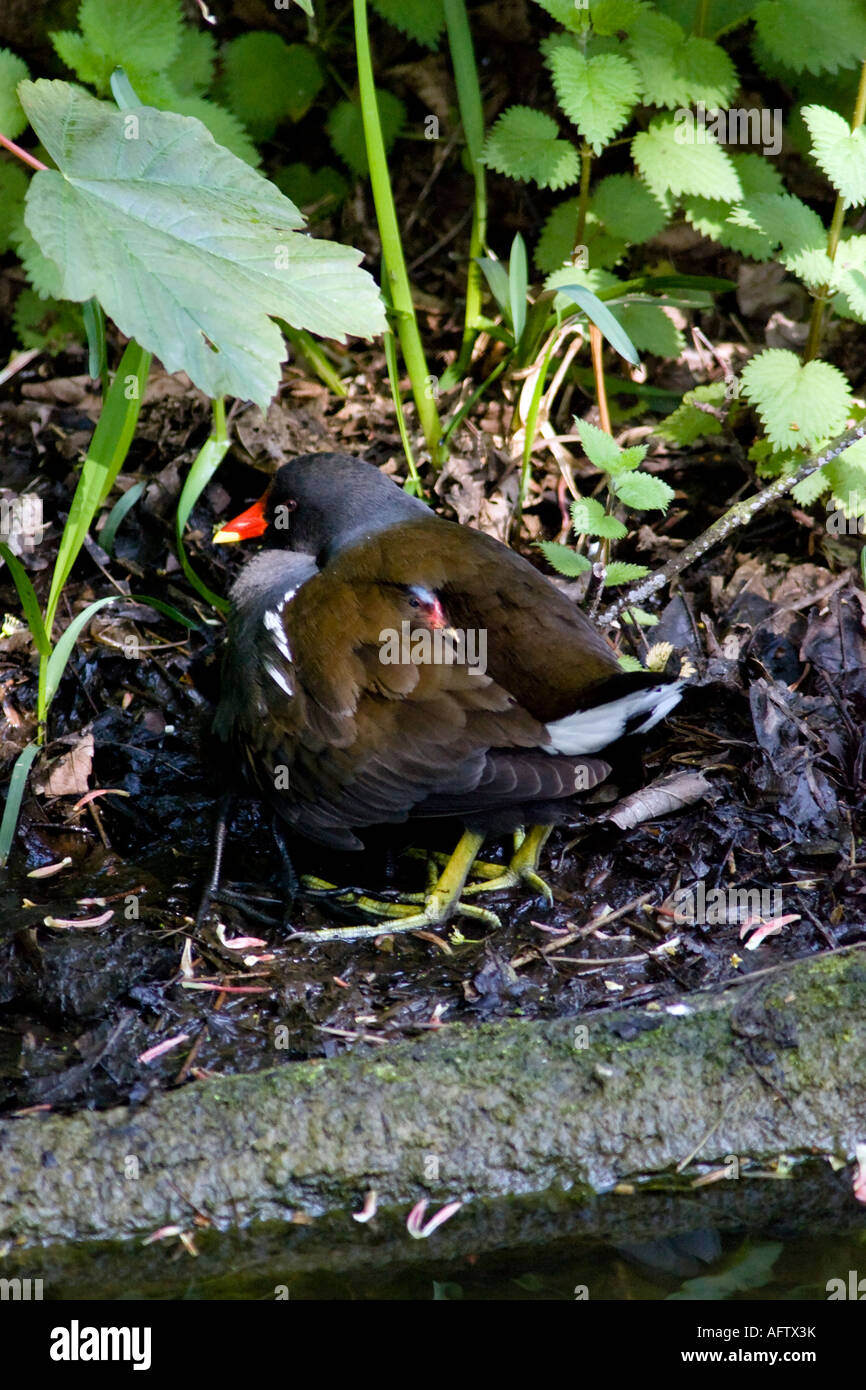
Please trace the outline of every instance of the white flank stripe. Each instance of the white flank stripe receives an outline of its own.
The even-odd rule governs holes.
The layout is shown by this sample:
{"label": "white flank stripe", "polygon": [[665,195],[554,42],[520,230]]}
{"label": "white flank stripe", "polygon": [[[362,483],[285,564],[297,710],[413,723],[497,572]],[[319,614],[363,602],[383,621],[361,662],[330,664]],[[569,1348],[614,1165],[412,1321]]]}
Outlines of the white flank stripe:
{"label": "white flank stripe", "polygon": [[631,729],[631,733],[645,733],[664,717],[681,700],[683,682],[674,682],[637,691],[613,701],[567,716],[546,726],[552,742],[544,747],[548,753],[569,755],[588,754],[602,750],[623,735],[628,725],[645,713],[647,717]]}

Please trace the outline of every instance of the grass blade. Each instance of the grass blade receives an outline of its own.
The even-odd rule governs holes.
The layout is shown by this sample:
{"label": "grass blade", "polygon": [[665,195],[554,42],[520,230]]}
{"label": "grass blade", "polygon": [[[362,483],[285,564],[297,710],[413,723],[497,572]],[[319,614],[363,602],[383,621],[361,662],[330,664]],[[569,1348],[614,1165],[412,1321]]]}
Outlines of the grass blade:
{"label": "grass blade", "polygon": [[36,593],[24,567],[5,543],[0,543],[0,553],[8,566],[22,605],[23,612],[38,652],[43,657],[48,657],[50,653],[50,643],[44,625]]}
{"label": "grass blade", "polygon": [[10,780],[0,828],[0,867],[5,867],[16,832],[23,796],[30,768],[39,750],[39,745],[33,741],[23,749],[16,759]]}

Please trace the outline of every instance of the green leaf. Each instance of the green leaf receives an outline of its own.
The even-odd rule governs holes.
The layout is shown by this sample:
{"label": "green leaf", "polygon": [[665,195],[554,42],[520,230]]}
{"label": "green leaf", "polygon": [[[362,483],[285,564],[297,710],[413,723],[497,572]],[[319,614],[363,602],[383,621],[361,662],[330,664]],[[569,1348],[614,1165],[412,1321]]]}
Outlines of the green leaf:
{"label": "green leaf", "polygon": [[57,301],[63,296],[63,278],[59,266],[52,260],[45,256],[23,221],[21,227],[14,233],[13,242],[25,273],[36,294],[43,299]]}
{"label": "green leaf", "polygon": [[570,283],[558,286],[559,293],[573,301],[599,329],[603,336],[618,353],[633,365],[639,365],[639,356],[628,335],[612,313],[592,291],[578,284]]}
{"label": "green leaf", "polygon": [[631,146],[633,159],[649,188],[659,197],[669,192],[676,198],[686,195],[699,195],[738,203],[742,196],[740,182],[730,156],[708,137],[705,143],[689,143],[689,129],[675,118],[652,121],[648,130],[635,135]]}
{"label": "green leaf", "polygon": [[668,358],[677,358],[685,348],[685,337],[660,305],[647,303],[634,303],[615,306],[611,311],[629,337],[637,350]]}
{"label": "green leaf", "polygon": [[866,441],[860,439],[820,471],[826,474],[835,501],[847,517],[863,515],[866,511]]}
{"label": "green leaf", "polygon": [[20,809],[31,765],[41,748],[35,741],[24,747],[16,758],[8,788],[0,830],[0,869],[6,865],[14,838],[20,813]]}
{"label": "green leaf", "polygon": [[575,423],[585,455],[592,464],[601,471],[608,473],[615,473],[620,466],[621,450],[610,434],[587,421],[576,419]]}
{"label": "green leaf", "polygon": [[437,47],[439,38],[445,26],[444,8],[441,0],[372,0],[373,6],[384,19],[415,40],[433,50]]}
{"label": "green leaf", "polygon": [[559,105],[597,154],[627,121],[640,95],[640,82],[635,68],[625,57],[615,54],[605,54],[589,59],[574,48],[560,47],[551,52],[549,61]]}
{"label": "green leaf", "polygon": [[[369,172],[361,107],[358,102],[342,101],[336,104],[326,122],[326,128],[333,148],[355,174],[364,178]],[[387,90],[376,88],[376,96],[386,153],[391,149],[405,123],[406,109],[402,101]]]}
{"label": "green leaf", "polygon": [[560,574],[568,578],[574,578],[584,573],[591,568],[590,561],[567,546],[555,542],[541,541],[536,544],[553,568]]}
{"label": "green leaf", "polygon": [[660,478],[645,472],[631,472],[612,478],[612,485],[617,497],[627,505],[639,510],[658,509],[665,513],[674,496],[674,490]]}
{"label": "green leaf", "polygon": [[866,323],[866,236],[851,236],[839,243],[835,261],[833,283],[838,292],[832,300],[834,312]]}
{"label": "green leaf", "polygon": [[[576,237],[579,212],[579,199],[569,198],[558,204],[551,213],[545,223],[535,251],[535,262],[539,269],[546,272],[572,264],[576,249]],[[606,234],[599,219],[590,210],[586,217],[583,242],[587,263],[601,268],[613,266],[624,257],[628,248],[626,240]]]}
{"label": "green leaf", "polygon": [[858,65],[866,48],[866,15],[858,0],[823,0],[819,6],[812,0],[763,0],[755,7],[754,14],[758,39],[781,65],[798,72],[804,70],[814,73],[831,72]]}
{"label": "green leaf", "polygon": [[573,0],[535,0],[539,5],[553,18],[566,29],[578,32],[587,27],[588,17],[587,12],[576,5]]}
{"label": "green leaf", "polygon": [[20,599],[25,618],[36,648],[40,655],[47,658],[51,649],[50,642],[45,629],[37,596],[27,572],[7,544],[0,542],[0,552],[7,565]]}
{"label": "green leaf", "polygon": [[660,437],[682,447],[692,444],[698,439],[720,434],[723,428],[722,423],[717,417],[697,408],[692,402],[698,401],[721,407],[725,399],[725,382],[718,382],[698,387],[684,395],[682,403],[655,428],[655,433]]}
{"label": "green leaf", "polygon": [[[758,228],[739,225],[730,219],[731,207],[727,201],[706,197],[691,197],[684,200],[683,206],[686,217],[694,228],[723,246],[759,261],[769,259],[775,244],[766,233]],[[731,158],[742,188],[743,196],[747,199],[760,194],[773,195],[783,193],[784,185],[781,176],[772,163],[762,155],[751,153],[732,153]]]}
{"label": "green leaf", "polygon": [[200,121],[216,142],[253,168],[258,168],[261,163],[261,158],[255,145],[242,124],[233,113],[217,103],[203,97],[174,95],[169,98],[148,103],[162,110],[173,111],[180,115],[188,116]]}
{"label": "green leaf", "polygon": [[731,211],[730,219],[735,225],[758,229],[775,246],[781,246],[781,260],[787,269],[811,285],[821,285],[832,280],[834,272],[832,263],[826,253],[827,233],[819,215],[794,195],[784,194],[759,194],[744,198],[741,205]]}
{"label": "green leaf", "polygon": [[514,335],[517,340],[521,338],[526,322],[527,308],[528,274],[526,250],[522,236],[518,232],[514,238],[510,254],[508,278],[509,290],[509,304]]}
{"label": "green leaf", "polygon": [[326,165],[314,170],[304,163],[293,163],[278,171],[274,176],[274,183],[297,207],[314,220],[328,217],[348,194],[349,188],[347,181],[337,169]]}
{"label": "green leaf", "polygon": [[60,297],[81,301],[95,296],[123,333],[159,355],[167,372],[182,370],[210,397],[228,394],[255,401],[264,411],[276,389],[285,346],[273,316],[326,336],[371,335],[384,327],[384,312],[373,279],[358,267],[361,254],[347,247],[299,235],[302,220],[295,206],[270,183],[217,144],[198,121],[149,108],[123,114],[64,83],[42,81],[22,85],[22,98],[35,129],[59,168],[35,174],[27,196],[26,223],[44,253],[60,266]]}
{"label": "green leaf", "polygon": [[222,613],[228,613],[229,603],[209,588],[194,571],[186,554],[183,539],[183,533],[192,510],[201,493],[213,477],[228,449],[230,441],[224,433],[215,431],[205,442],[193,463],[184,484],[178,504],[176,516],[176,538],[179,558],[186,577],[196,590],[214,607]]}
{"label": "green leaf", "polygon": [[607,565],[604,582],[605,588],[627,583],[631,583],[642,578],[650,572],[648,567],[643,565],[619,561],[614,561]]}
{"label": "green leaf", "polygon": [[623,538],[628,534],[627,527],[615,517],[607,514],[601,504],[595,498],[581,498],[573,501],[571,511],[573,528],[576,534],[582,534],[614,540]]}
{"label": "green leaf", "polygon": [[686,108],[700,101],[710,108],[728,105],[737,88],[737,73],[726,51],[708,39],[685,34],[679,24],[665,16],[647,10],[642,12],[630,27],[628,42],[630,55],[640,75],[645,101],[661,107]]}
{"label": "green leaf", "polygon": [[55,645],[47,664],[45,687],[45,703],[46,709],[50,708],[77,639],[84,626],[99,610],[108,604],[116,601],[119,595],[111,595],[91,603],[80,613],[73,620],[64,631]]}
{"label": "green leaf", "polygon": [[50,588],[45,621],[46,630],[50,638],[59,598],[97,509],[106,498],[126,457],[135,430],[150,364],[150,355],[135,342],[129,341],[104,402],[76,489],[61,539]]}
{"label": "green leaf", "polygon": [[592,210],[612,235],[623,238],[631,244],[641,244],[655,237],[662,231],[668,220],[667,212],[658,200],[641,180],[630,174],[615,174],[602,179],[596,187],[592,197]]}
{"label": "green leaf", "polygon": [[111,72],[116,65],[102,54],[93,50],[82,34],[76,31],[55,31],[50,34],[51,41],[62,62],[74,72],[80,81],[94,86],[102,93],[107,93]]}
{"label": "green leaf", "polygon": [[499,308],[509,323],[511,314],[509,274],[501,262],[490,257],[478,257],[477,261]]}
{"label": "green leaf", "polygon": [[813,360],[802,366],[794,353],[779,349],[772,349],[760,353],[746,364],[742,374],[742,391],[757,411],[770,441],[778,448],[810,448],[843,429],[852,403],[852,392],[840,370],[827,363]]}
{"label": "green leaf", "polygon": [[512,106],[501,115],[488,135],[483,148],[482,161],[487,167],[515,179],[534,182],[541,188],[561,189],[577,181],[579,171],[579,156],[573,145],[558,137],[558,125],[549,115],[524,106]]}
{"label": "green leaf", "polygon": [[862,126],[852,131],[842,116],[821,106],[812,105],[802,108],[802,115],[812,138],[812,154],[819,166],[849,207],[855,207],[866,201],[866,131]]}
{"label": "green leaf", "polygon": [[17,94],[18,83],[30,77],[27,64],[19,57],[8,49],[0,47],[0,132],[9,139],[14,140],[26,129],[28,122]]}
{"label": "green leaf", "polygon": [[213,80],[216,57],[216,42],[213,35],[205,30],[199,30],[184,25],[175,58],[165,71],[168,79],[180,95],[202,95],[207,91]]}
{"label": "green leaf", "polygon": [[81,33],[61,32],[50,35],[56,50],[63,61],[74,70],[82,81],[93,84],[101,94],[107,93],[112,71],[119,65],[131,73],[164,72],[173,62],[179,51],[183,26],[180,6],[176,0],[137,0],[134,5],[117,4],[117,0],[83,0],[78,15]]}
{"label": "green leaf", "polygon": [[5,254],[20,236],[23,231],[24,202],[30,180],[18,163],[4,158],[0,163],[0,254]]}
{"label": "green leaf", "polygon": [[307,113],[324,82],[324,76],[315,51],[303,44],[287,45],[279,35],[262,31],[253,31],[229,42],[222,50],[224,80],[230,108],[258,140],[268,138],[286,118],[296,122]]}
{"label": "green leaf", "polygon": [[803,479],[791,489],[791,494],[794,500],[801,506],[808,506],[815,502],[819,497],[829,490],[831,485],[824,468],[822,468]]}
{"label": "green leaf", "polygon": [[99,534],[99,542],[108,555],[112,555],[117,530],[125,517],[144,492],[147,485],[146,481],[140,481],[124,492],[112,508]]}
{"label": "green leaf", "polygon": [[82,313],[78,306],[65,301],[41,296],[31,289],[24,289],[18,294],[13,313],[13,324],[17,340],[23,348],[36,348],[54,355],[68,347],[71,341],[82,342],[85,335]]}

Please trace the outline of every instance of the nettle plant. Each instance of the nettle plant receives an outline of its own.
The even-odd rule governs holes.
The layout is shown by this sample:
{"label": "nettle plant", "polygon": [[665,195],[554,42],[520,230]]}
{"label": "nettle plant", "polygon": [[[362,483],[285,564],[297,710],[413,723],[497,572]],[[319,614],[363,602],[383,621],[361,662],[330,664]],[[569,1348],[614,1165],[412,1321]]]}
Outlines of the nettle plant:
{"label": "nettle plant", "polygon": [[[866,50],[866,13],[856,0],[827,0],[818,13],[812,0],[746,0],[724,5],[677,0],[593,0],[591,6],[570,0],[536,0],[563,28],[541,43],[556,103],[571,127],[570,137],[553,114],[518,104],[506,109],[487,136],[482,157],[489,168],[547,190],[577,189],[556,206],[544,225],[533,255],[546,292],[583,284],[605,302],[637,350],[677,358],[685,345],[683,335],[664,311],[665,305],[709,302],[698,284],[691,291],[671,280],[677,299],[646,293],[663,285],[621,277],[620,266],[680,214],[698,231],[728,249],[755,261],[778,259],[814,298],[804,358],[778,348],[757,354],[742,372],[741,393],[757,413],[765,432],[752,451],[760,475],[777,477],[863,412],[841,371],[818,358],[831,315],[866,323],[866,237],[846,226],[846,214],[866,202],[866,62],[857,81],[856,68]],[[740,84],[733,61],[717,39],[753,20],[753,55],[768,76],[786,85],[798,99],[785,139],[793,139],[826,175],[838,198],[829,227],[804,201],[788,192],[770,157],[782,147],[781,111],[730,108]],[[657,430],[662,437],[682,446],[723,430],[740,412],[729,381],[697,387]],[[828,491],[845,507],[862,509],[866,480],[866,444],[860,444],[795,487],[795,499],[806,504]],[[608,152],[628,145],[632,171],[603,174]],[[824,105],[806,99],[818,89],[826,93]],[[743,143],[763,146],[763,154],[737,149]]]}
{"label": "nettle plant", "polygon": [[[572,528],[578,540],[576,549],[556,542],[538,542],[539,547],[551,565],[564,577],[576,578],[593,569],[598,578],[597,590],[633,583],[649,573],[648,566],[610,559],[612,543],[624,539],[630,532],[622,518],[626,510],[666,512],[674,496],[673,490],[664,480],[640,469],[648,450],[644,445],[621,448],[608,433],[584,421],[574,420],[587,458],[602,475],[598,490],[604,492],[604,501],[594,496],[581,496],[571,503]],[[646,611],[632,607],[627,610],[625,618],[649,627],[659,620]]]}

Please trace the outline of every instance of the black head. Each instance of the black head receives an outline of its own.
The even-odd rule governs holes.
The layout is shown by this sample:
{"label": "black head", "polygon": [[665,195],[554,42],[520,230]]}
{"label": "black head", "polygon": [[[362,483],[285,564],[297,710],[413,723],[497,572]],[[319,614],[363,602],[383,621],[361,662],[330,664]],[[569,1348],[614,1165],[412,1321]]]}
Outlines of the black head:
{"label": "black head", "polygon": [[289,549],[318,557],[321,563],[349,543],[410,518],[431,515],[426,505],[406,493],[373,465],[351,456],[334,453],[318,453],[298,457],[283,465],[276,473],[264,498],[222,529],[214,539],[229,540],[261,535],[265,548]]}

